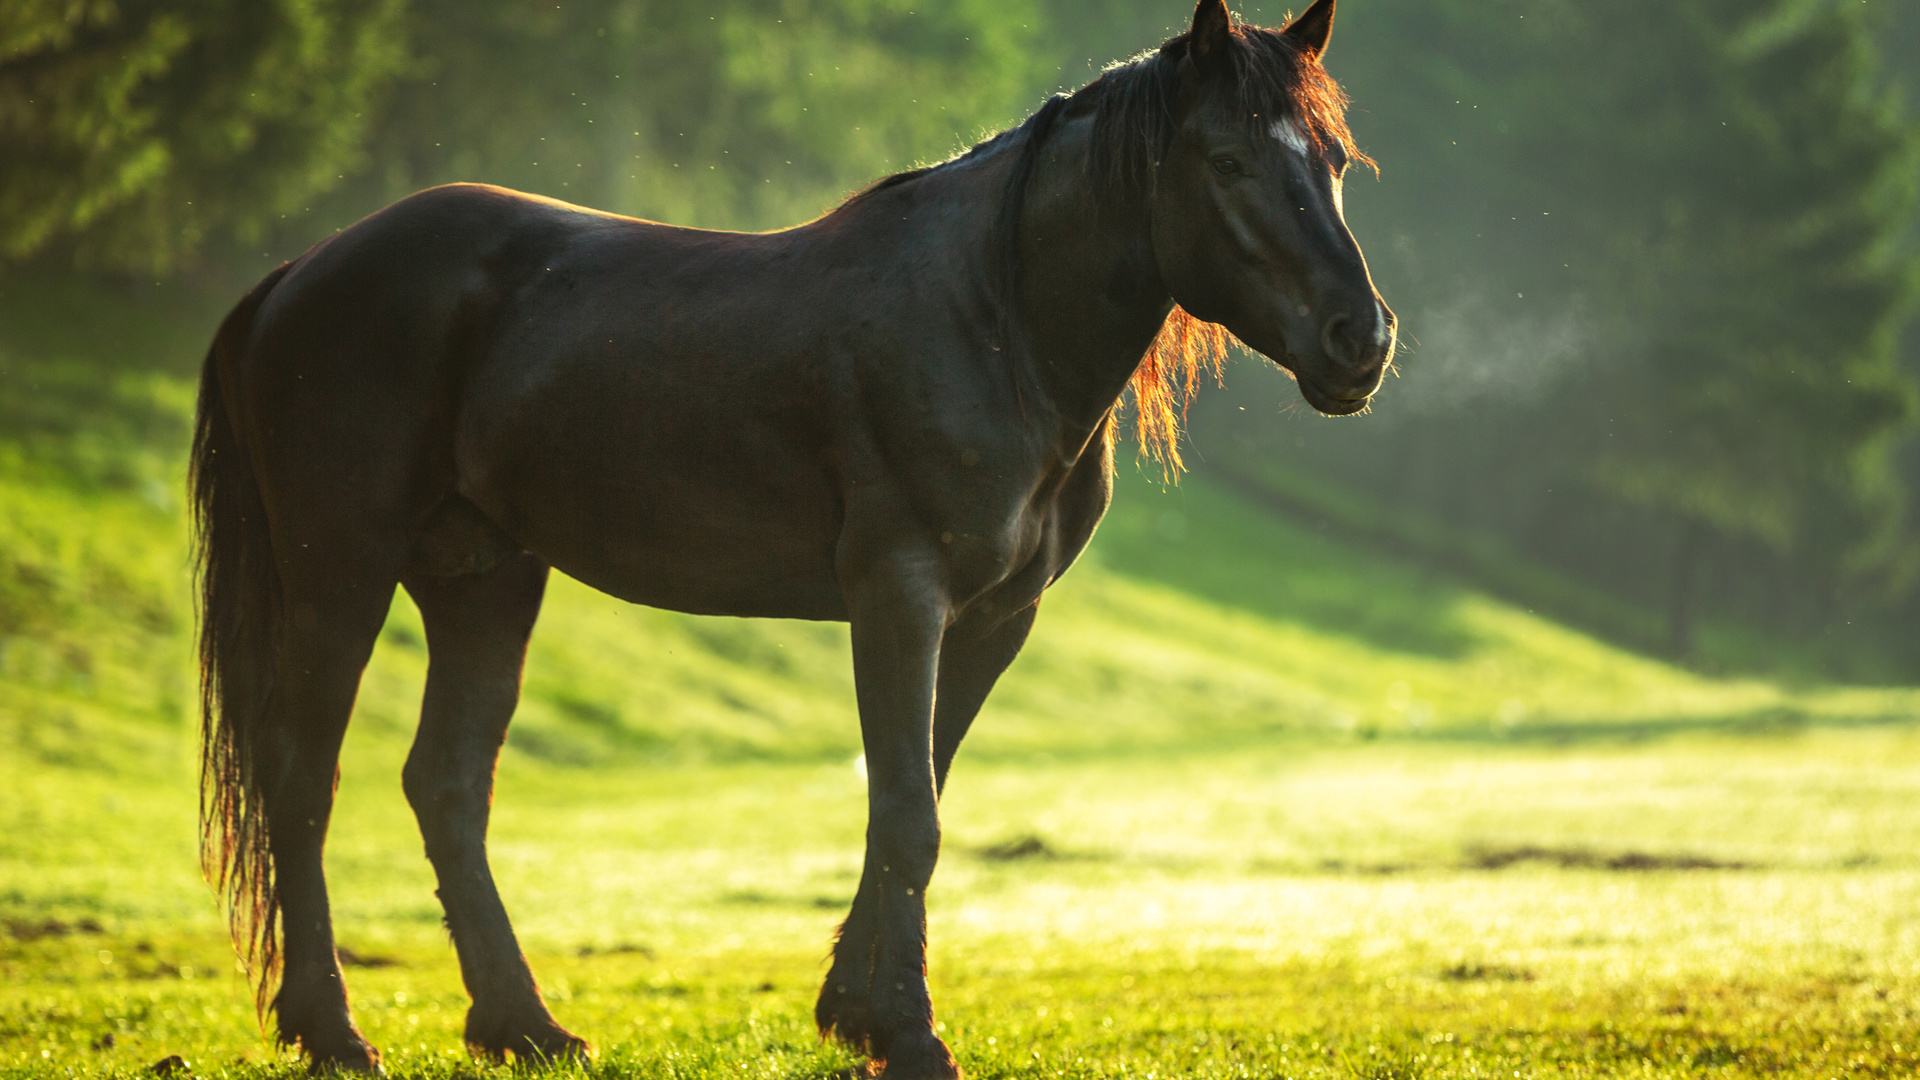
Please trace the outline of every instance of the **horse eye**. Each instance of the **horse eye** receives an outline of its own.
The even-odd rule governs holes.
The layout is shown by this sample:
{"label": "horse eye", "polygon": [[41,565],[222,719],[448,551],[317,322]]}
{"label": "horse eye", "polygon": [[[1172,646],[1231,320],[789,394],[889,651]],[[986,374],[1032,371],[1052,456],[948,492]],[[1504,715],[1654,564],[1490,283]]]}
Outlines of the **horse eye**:
{"label": "horse eye", "polygon": [[1240,168],[1238,160],[1228,157],[1213,158],[1212,165],[1216,172],[1222,175],[1230,175],[1239,172]]}

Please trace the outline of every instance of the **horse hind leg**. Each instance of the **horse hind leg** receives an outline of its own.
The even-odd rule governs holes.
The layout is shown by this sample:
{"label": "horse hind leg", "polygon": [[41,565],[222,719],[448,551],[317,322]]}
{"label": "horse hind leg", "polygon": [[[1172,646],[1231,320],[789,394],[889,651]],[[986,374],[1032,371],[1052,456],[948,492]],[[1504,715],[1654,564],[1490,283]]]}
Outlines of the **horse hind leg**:
{"label": "horse hind leg", "polygon": [[[412,572],[403,581],[423,615],[430,657],[421,724],[404,770],[404,789],[420,826],[472,1004],[465,1027],[465,1041],[478,1054],[498,1061],[509,1053],[522,1060],[584,1056],[588,1044],[561,1027],[548,1011],[518,943],[487,863],[486,840],[495,764],[518,698],[525,651],[542,599],[548,568],[533,555],[487,556],[476,564],[416,545]],[[455,565],[479,571],[440,576]]]}
{"label": "horse hind leg", "polygon": [[306,588],[291,580],[285,596],[274,674],[255,748],[255,775],[259,778],[283,942],[281,984],[272,1004],[281,1043],[299,1045],[316,1069],[378,1070],[380,1056],[352,1022],[335,946],[323,861],[323,848],[337,784],[339,752],[364,668],[386,614],[393,579],[381,583],[354,568],[338,567],[327,573],[299,574],[305,581],[328,581],[326,587]]}

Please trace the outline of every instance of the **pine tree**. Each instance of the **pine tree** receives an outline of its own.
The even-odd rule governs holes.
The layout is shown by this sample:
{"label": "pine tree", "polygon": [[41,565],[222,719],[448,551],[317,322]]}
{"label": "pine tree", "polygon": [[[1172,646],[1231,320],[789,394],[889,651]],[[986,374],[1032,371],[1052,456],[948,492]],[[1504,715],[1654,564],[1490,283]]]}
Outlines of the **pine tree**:
{"label": "pine tree", "polygon": [[1913,213],[1916,137],[1877,82],[1868,26],[1857,6],[1796,0],[1757,9],[1745,0],[1689,0],[1668,41],[1640,44],[1693,58],[1696,93],[1650,97],[1625,112],[1612,166],[1636,178],[1645,201],[1614,221],[1615,272],[1627,313],[1617,339],[1639,346],[1608,382],[1618,438],[1598,464],[1602,484],[1622,498],[1667,511],[1680,519],[1671,603],[1674,647],[1687,648],[1697,529],[1756,538],[1826,580],[1828,588],[1891,557],[1901,507],[1887,452],[1913,415],[1913,392],[1894,351],[1914,281],[1913,268],[1897,245]]}
{"label": "pine tree", "polygon": [[0,260],[20,260],[56,250],[83,266],[115,270],[165,271],[220,237],[251,243],[272,221],[339,183],[362,163],[361,144],[385,83],[407,60],[396,31],[403,0],[208,0],[171,4],[100,0],[16,0],[0,8]]}

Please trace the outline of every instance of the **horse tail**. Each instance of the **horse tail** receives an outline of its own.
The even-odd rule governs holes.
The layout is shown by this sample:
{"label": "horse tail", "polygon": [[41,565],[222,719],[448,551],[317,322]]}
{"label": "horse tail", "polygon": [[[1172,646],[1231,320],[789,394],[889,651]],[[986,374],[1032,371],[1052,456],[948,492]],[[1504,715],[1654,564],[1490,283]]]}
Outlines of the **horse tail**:
{"label": "horse tail", "polygon": [[264,503],[223,372],[231,372],[250,335],[259,306],[289,267],[283,265],[259,283],[226,317],[215,336],[201,373],[189,478],[199,610],[198,642],[201,698],[200,811],[202,871],[227,905],[234,944],[257,982],[257,1006],[264,1016],[266,994],[280,966],[275,930],[280,909],[271,866],[258,760],[259,742],[275,659],[282,590],[273,557]]}

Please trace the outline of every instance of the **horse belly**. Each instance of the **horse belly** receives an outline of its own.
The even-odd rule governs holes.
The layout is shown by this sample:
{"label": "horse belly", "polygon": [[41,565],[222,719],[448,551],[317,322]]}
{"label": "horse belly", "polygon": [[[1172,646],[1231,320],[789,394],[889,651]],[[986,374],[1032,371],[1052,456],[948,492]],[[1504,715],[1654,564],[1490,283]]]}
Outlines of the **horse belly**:
{"label": "horse belly", "polygon": [[654,395],[630,396],[605,388],[521,400],[511,412],[517,420],[469,434],[459,454],[462,492],[516,539],[562,572],[629,602],[699,614],[816,619],[846,618],[834,557],[841,526],[841,501],[823,457],[805,436],[776,416],[755,415],[749,401],[663,400]]}

